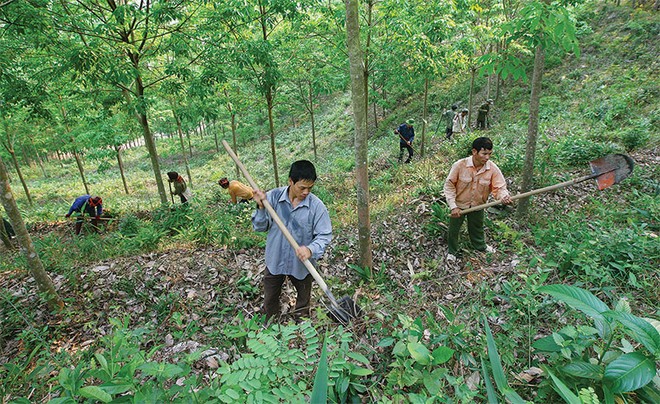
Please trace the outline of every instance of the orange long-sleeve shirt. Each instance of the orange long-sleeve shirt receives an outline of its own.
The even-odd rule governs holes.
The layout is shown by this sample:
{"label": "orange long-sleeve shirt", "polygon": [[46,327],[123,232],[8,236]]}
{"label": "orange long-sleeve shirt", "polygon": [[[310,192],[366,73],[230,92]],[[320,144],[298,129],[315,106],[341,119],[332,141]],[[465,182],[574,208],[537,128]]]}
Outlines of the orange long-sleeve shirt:
{"label": "orange long-sleeve shirt", "polygon": [[246,200],[251,200],[253,197],[253,189],[236,180],[232,180],[229,184],[228,189],[229,194],[231,198],[232,203],[236,204],[239,197]]}
{"label": "orange long-sleeve shirt", "polygon": [[492,193],[495,198],[499,200],[509,195],[506,185],[505,179],[497,165],[489,160],[478,171],[474,165],[472,156],[459,160],[453,164],[444,186],[444,193],[450,210],[456,208],[465,209],[482,204],[486,203],[488,196]]}

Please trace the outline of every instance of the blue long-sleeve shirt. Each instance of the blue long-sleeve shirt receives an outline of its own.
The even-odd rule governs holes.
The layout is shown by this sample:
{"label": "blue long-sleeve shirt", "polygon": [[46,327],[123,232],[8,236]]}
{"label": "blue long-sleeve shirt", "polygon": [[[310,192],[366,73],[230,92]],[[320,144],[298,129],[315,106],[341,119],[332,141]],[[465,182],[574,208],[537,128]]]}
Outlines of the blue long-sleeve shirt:
{"label": "blue long-sleeve shirt", "polygon": [[[274,189],[266,193],[267,199],[298,244],[309,248],[312,254],[310,261],[312,265],[316,265],[316,260],[320,258],[332,239],[332,226],[327,208],[320,199],[311,193],[294,208],[289,198],[288,186]],[[252,222],[254,231],[268,231],[266,246],[266,265],[270,273],[276,275],[291,275],[300,280],[304,279],[309,273],[306,267],[297,257],[293,248],[265,209],[257,209],[252,215]]]}
{"label": "blue long-sleeve shirt", "polygon": [[[88,202],[92,195],[83,195],[77,198],[76,198],[74,202],[68,211],[68,215],[70,215],[74,212],[82,212],[85,206]],[[102,204],[96,205],[96,216],[101,216],[103,212]]]}
{"label": "blue long-sleeve shirt", "polygon": [[413,126],[409,126],[407,123],[403,123],[397,128],[397,132],[401,135],[399,139],[400,139],[400,145],[405,146],[407,145],[406,141],[412,143],[415,135]]}

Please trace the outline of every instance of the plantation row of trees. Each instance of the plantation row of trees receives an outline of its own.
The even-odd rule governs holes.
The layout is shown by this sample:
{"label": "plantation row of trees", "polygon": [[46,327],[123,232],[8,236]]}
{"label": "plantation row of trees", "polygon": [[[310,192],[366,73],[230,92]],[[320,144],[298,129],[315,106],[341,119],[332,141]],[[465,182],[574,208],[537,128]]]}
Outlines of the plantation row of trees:
{"label": "plantation row of trees", "polygon": [[[214,136],[231,134],[235,151],[240,143],[269,136],[275,186],[280,184],[275,136],[286,122],[279,117],[306,115],[311,123],[310,145],[316,157],[317,129],[313,118],[322,96],[352,87],[356,137],[355,143],[360,223],[362,264],[371,267],[368,216],[367,135],[377,129],[379,117],[413,93],[424,93],[420,151],[423,156],[427,129],[429,86],[456,72],[464,72],[471,83],[468,102],[470,109],[474,101],[474,80],[479,73],[489,75],[487,92],[497,98],[502,78],[526,78],[529,56],[535,53],[534,86],[530,123],[529,163],[533,160],[544,52],[548,48],[577,52],[575,25],[569,9],[572,1],[437,2],[392,0],[359,2],[355,0],[321,2],[316,0],[200,1],[175,2],[158,0],[134,2],[124,0],[47,2],[38,0],[3,2],[0,9],[2,60],[0,112],[2,157],[11,163],[31,205],[29,189],[21,174],[20,154],[24,165],[67,154],[75,158],[83,187],[89,193],[82,158],[115,159],[128,193],[121,157],[122,146],[139,136],[148,150],[161,203],[168,203],[154,133],[175,133],[180,139],[181,155],[188,171],[186,153],[192,154],[191,131],[210,130]],[[524,185],[531,186],[531,169]]]}

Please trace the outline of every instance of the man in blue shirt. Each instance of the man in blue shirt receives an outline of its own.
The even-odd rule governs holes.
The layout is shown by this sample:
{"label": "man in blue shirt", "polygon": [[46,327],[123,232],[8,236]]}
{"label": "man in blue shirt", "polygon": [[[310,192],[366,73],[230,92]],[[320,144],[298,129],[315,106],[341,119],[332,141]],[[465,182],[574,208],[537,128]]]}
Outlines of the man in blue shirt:
{"label": "man in blue shirt", "polygon": [[[288,186],[278,188],[268,191],[254,190],[254,198],[258,208],[251,217],[254,231],[268,231],[266,246],[266,268],[264,272],[264,299],[263,312],[266,316],[267,322],[271,317],[280,315],[280,296],[283,283],[287,277],[297,292],[296,304],[293,313],[294,319],[298,320],[303,316],[309,316],[311,291],[313,278],[302,262],[308,259],[314,266],[332,239],[332,228],[328,210],[320,199],[311,192],[317,178],[314,165],[308,160],[300,160],[293,163],[289,173]],[[266,198],[300,247],[295,251],[264,207],[262,201]]]}
{"label": "man in blue shirt", "polygon": [[83,195],[77,198],[76,198],[65,217],[70,217],[72,213],[76,212],[80,215],[77,216],[75,227],[75,234],[79,235],[82,228],[83,218],[86,213],[93,218],[91,222],[95,229],[98,229],[98,224],[103,211],[102,202],[102,198],[98,196]]}
{"label": "man in blue shirt", "polygon": [[403,150],[407,149],[408,153],[408,157],[405,163],[410,163],[413,156],[413,150],[412,145],[415,135],[413,126],[414,124],[414,120],[409,118],[406,122],[401,124],[394,132],[399,136],[400,146],[400,151],[398,161],[401,162],[403,155]]}

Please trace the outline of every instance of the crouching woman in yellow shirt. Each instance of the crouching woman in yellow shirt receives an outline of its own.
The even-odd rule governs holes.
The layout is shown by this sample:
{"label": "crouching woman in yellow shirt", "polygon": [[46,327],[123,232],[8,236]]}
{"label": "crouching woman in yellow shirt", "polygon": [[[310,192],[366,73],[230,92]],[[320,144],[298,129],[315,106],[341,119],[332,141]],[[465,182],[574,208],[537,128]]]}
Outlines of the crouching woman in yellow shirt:
{"label": "crouching woman in yellow shirt", "polygon": [[448,259],[454,259],[458,251],[458,239],[461,226],[466,216],[468,223],[468,231],[471,243],[474,249],[485,252],[488,248],[485,242],[483,223],[485,211],[481,210],[462,215],[462,210],[485,203],[490,195],[506,204],[512,204],[504,177],[496,164],[489,160],[493,150],[493,143],[488,137],[479,137],[472,142],[471,156],[459,160],[453,164],[444,186],[444,193],[451,212],[447,239],[449,252]]}
{"label": "crouching woman in yellow shirt", "polygon": [[240,202],[246,202],[253,199],[253,190],[246,185],[236,180],[229,181],[226,177],[221,179],[217,182],[222,188],[227,189],[229,194],[231,198],[232,203],[235,204],[238,202],[238,198],[240,198]]}

